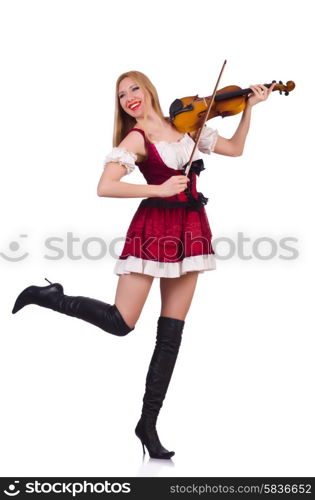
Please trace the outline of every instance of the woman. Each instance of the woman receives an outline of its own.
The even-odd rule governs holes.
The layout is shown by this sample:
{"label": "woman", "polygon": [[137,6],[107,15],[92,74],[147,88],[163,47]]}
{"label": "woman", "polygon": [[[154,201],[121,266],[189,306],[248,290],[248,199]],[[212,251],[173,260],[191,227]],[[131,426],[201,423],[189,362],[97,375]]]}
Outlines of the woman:
{"label": "woman", "polygon": [[[178,353],[185,321],[195,290],[199,272],[215,269],[214,253],[211,243],[212,236],[204,206],[208,199],[196,191],[196,176],[204,169],[197,150],[188,177],[184,172],[184,166],[189,160],[194,144],[195,133],[181,134],[163,114],[155,87],[143,73],[133,71],[122,74],[118,79],[116,86],[116,103],[113,148],[105,161],[105,166],[97,188],[97,195],[103,197],[132,197],[143,198],[130,224],[122,253],[116,263],[114,271],[119,277],[115,300],[113,305],[88,297],[64,295],[62,284],[56,283],[44,287],[30,286],[17,297],[12,314],[28,304],[34,304],[84,320],[116,336],[125,336],[134,329],[151,287],[154,277],[160,277],[161,311],[158,319],[156,343],[147,374],[141,416],[135,431],[142,444],[144,453],[146,447],[151,457],[167,459],[175,454],[162,446],[156,430],[156,423],[173,371]],[[211,152],[229,156],[238,156],[242,154],[250,122],[251,110],[254,105],[267,99],[274,86],[267,88],[263,85],[254,85],[236,132],[231,139],[220,137],[217,131],[205,126],[201,136],[199,151],[210,154]],[[134,170],[136,164],[148,183],[139,185],[121,182],[121,178]]]}

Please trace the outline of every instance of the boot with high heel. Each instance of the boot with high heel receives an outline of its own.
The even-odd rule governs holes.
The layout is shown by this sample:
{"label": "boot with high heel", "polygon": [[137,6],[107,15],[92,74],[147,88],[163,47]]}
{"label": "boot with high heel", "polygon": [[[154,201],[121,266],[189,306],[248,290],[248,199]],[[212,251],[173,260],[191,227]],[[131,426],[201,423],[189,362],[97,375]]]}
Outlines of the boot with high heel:
{"label": "boot with high heel", "polygon": [[157,418],[161,408],[169,385],[176,361],[181,341],[185,321],[177,319],[160,316],[158,320],[158,324],[155,348],[150,363],[146,379],[146,384],[141,417],[135,429],[135,433],[142,443],[143,452],[145,455],[145,446],[151,458],[168,459],[172,457],[176,452],[165,449],[160,442],[156,427]]}
{"label": "boot with high heel", "polygon": [[28,287],[20,293],[15,302],[12,312],[14,314],[27,305],[33,304],[53,310],[69,316],[75,317],[90,323],[102,329],[102,330],[117,336],[125,336],[136,327],[131,328],[127,325],[115,304],[111,305],[101,301],[92,298],[80,296],[69,296],[65,295],[61,284],[57,283],[52,283],[46,278],[50,285],[44,287],[32,286]]}

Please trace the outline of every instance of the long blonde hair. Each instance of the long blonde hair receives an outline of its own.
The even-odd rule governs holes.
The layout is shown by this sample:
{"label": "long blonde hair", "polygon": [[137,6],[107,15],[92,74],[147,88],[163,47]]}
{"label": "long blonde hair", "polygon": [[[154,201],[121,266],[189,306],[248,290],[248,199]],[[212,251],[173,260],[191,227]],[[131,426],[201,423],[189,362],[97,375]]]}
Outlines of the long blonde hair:
{"label": "long blonde hair", "polygon": [[[146,102],[151,100],[152,107],[161,119],[166,119],[163,114],[156,89],[152,83],[146,75],[138,71],[130,71],[122,74],[117,78],[115,93],[115,114],[114,121],[113,144],[114,147],[118,146],[119,144],[130,130],[135,126],[136,120],[125,112],[122,108],[119,101],[118,90],[120,82],[125,78],[128,77],[134,80],[142,89],[145,95]],[[146,126],[147,112],[147,108],[145,107],[144,122]]]}

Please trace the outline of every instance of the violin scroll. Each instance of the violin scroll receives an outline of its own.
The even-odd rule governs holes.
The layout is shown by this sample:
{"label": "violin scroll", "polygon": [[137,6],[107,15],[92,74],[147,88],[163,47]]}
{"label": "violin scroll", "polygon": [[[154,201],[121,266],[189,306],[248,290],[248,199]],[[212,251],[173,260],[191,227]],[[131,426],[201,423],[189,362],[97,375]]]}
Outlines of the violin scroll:
{"label": "violin scroll", "polygon": [[[281,80],[279,80],[279,83],[274,86],[273,91],[279,91],[279,92],[281,95],[283,91],[286,96],[295,88],[295,83],[292,81],[287,81],[286,85],[285,86]],[[273,80],[272,83],[276,83],[276,80]],[[266,85],[269,86],[270,88],[270,85]]]}

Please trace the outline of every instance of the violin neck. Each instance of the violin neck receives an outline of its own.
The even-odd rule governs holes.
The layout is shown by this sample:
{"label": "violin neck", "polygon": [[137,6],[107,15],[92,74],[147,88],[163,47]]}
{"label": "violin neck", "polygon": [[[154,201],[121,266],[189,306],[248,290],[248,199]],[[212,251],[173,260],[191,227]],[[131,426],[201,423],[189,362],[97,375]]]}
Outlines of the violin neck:
{"label": "violin neck", "polygon": [[[215,99],[216,102],[223,101],[221,100],[229,99],[235,97],[239,97],[245,95],[249,95],[247,94],[254,92],[249,88],[245,88],[247,89],[242,89],[234,91],[224,93],[220,94],[216,94]],[[272,84],[273,83],[267,84],[262,84],[268,88],[270,88]]]}

